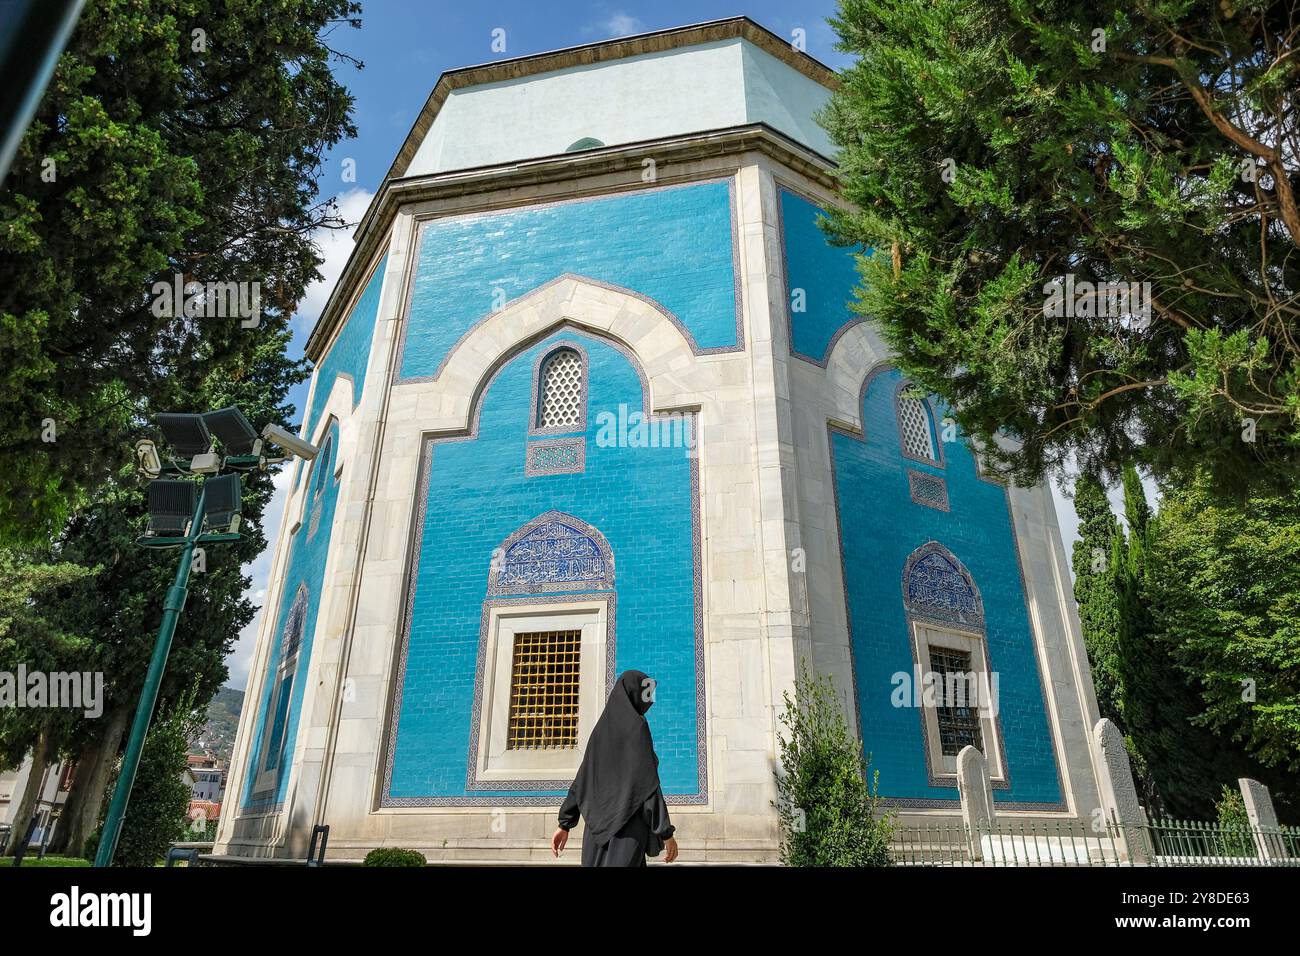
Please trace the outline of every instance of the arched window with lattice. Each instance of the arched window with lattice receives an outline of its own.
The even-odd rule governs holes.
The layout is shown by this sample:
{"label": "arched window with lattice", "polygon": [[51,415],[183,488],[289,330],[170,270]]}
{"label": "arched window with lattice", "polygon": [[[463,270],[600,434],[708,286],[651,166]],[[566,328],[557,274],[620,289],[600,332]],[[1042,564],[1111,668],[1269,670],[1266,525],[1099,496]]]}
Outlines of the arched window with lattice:
{"label": "arched window with lattice", "polygon": [[913,386],[905,382],[899,389],[896,402],[901,447],[905,456],[919,461],[938,464],[941,460],[936,445],[933,419],[928,401],[922,396],[915,394]]}
{"label": "arched window with lattice", "polygon": [[537,391],[534,420],[531,424],[533,431],[549,433],[584,431],[586,424],[586,363],[583,355],[575,348],[564,346],[551,351],[540,363],[537,379]]}

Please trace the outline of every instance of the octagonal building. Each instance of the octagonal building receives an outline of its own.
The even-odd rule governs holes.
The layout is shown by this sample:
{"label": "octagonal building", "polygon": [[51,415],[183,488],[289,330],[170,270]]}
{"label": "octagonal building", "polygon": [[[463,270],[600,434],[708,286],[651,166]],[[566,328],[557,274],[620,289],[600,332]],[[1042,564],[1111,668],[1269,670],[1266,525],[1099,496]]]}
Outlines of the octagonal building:
{"label": "octagonal building", "polygon": [[[834,72],[748,19],[734,18],[461,69],[442,74],[356,232],[356,247],[306,347],[314,368],[301,434],[322,449],[312,462],[297,462],[275,556],[215,854],[303,859],[314,825],[329,825],[329,858],[358,858],[379,845],[411,848],[445,861],[547,860],[556,812],[616,674],[635,667],[657,680],[650,722],[684,861],[775,861],[779,845],[774,783],[781,709],[802,662],[830,679],[879,776],[879,792],[906,822],[960,818],[955,755],[968,744],[985,753],[997,815],[1083,823],[1107,802],[1105,778],[1088,745],[1097,710],[1050,489],[994,481],[937,402],[917,395],[894,367],[876,329],[848,307],[857,278],[852,251],[828,245],[816,220],[836,199],[834,149],[814,117],[835,88]],[[928,705],[919,689],[926,674],[974,676],[987,691],[973,707]]]}

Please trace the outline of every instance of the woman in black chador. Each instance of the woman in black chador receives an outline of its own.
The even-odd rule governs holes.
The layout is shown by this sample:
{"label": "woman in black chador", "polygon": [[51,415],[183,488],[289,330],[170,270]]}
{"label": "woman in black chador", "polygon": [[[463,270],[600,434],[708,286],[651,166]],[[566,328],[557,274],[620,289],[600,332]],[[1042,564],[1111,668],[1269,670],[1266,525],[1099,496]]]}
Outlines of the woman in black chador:
{"label": "woman in black chador", "polygon": [[658,762],[645,714],[653,704],[653,681],[640,671],[630,670],[619,676],[604,711],[591,734],[578,773],[559,812],[559,826],[552,838],[553,855],[558,856],[567,843],[568,833],[582,817],[585,822],[582,856],[582,866],[646,866],[646,855],[655,856],[666,847],[665,862],[674,862],[678,851],[658,775]]}

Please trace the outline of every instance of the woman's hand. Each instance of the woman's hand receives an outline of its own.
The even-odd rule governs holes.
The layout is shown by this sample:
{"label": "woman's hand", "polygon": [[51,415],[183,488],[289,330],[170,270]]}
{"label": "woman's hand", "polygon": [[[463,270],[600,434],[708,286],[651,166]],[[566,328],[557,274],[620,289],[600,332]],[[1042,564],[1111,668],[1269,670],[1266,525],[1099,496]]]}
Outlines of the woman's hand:
{"label": "woman's hand", "polygon": [[678,855],[678,844],[674,837],[670,837],[664,842],[665,852],[665,862],[670,863],[674,862]]}
{"label": "woman's hand", "polygon": [[558,857],[560,853],[564,850],[567,843],[568,831],[562,827],[558,827],[553,836],[551,842],[551,848],[554,856]]}

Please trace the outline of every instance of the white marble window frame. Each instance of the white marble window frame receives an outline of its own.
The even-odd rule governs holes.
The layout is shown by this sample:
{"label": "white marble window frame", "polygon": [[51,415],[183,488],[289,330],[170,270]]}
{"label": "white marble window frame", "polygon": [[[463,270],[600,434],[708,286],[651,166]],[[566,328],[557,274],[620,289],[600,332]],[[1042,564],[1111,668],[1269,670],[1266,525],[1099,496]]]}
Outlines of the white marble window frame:
{"label": "white marble window frame", "polygon": [[[596,597],[589,601],[569,601],[550,604],[501,604],[490,607],[484,666],[484,683],[475,770],[476,782],[552,780],[573,778],[580,764],[586,742],[603,708],[606,686],[607,625],[610,612],[608,599]],[[530,750],[511,750],[506,748],[509,713],[514,640],[516,634],[551,630],[580,630],[578,743],[576,747]]]}
{"label": "white marble window frame", "polygon": [[[980,689],[991,684],[986,637],[981,633],[960,631],[925,621],[912,621],[912,632],[914,662],[922,676],[930,672],[930,648],[954,650],[970,655],[972,671],[987,682]],[[925,704],[923,695],[920,709],[926,755],[932,783],[955,785],[957,777],[956,756],[943,755],[936,705]],[[1000,723],[985,699],[979,700],[980,727],[991,783],[1005,787],[1010,784],[1005,769],[1004,748],[1000,733]],[[924,692],[918,687],[918,695]]]}

